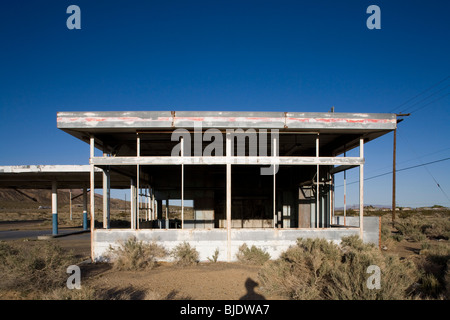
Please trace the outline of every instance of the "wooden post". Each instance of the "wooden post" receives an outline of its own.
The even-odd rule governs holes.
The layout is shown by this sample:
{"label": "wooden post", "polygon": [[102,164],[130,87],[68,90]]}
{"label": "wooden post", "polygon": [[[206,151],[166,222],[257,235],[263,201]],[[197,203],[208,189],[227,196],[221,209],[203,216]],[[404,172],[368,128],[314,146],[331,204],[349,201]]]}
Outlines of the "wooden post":
{"label": "wooden post", "polygon": [[72,221],[72,191],[73,190],[69,189],[69,211],[70,221]]}
{"label": "wooden post", "polygon": [[393,179],[392,184],[392,224],[394,224],[396,216],[396,129],[394,129],[393,149],[393,176],[392,174]]}

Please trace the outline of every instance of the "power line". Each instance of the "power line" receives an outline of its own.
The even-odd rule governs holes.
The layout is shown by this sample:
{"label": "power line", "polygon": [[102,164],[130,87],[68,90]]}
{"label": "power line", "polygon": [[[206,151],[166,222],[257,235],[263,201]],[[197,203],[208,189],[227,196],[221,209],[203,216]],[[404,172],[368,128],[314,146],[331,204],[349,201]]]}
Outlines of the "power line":
{"label": "power line", "polygon": [[[397,162],[397,164],[402,164],[413,161],[421,159],[432,155],[440,153],[446,151],[450,149],[450,147],[445,147],[447,148],[440,149],[436,151],[418,156],[414,158],[402,161],[401,162]],[[392,167],[392,164],[389,165],[385,166],[384,166],[380,168],[369,170],[368,169],[367,173],[373,173]]]}
{"label": "power line", "polygon": [[444,82],[448,79],[450,78],[450,76],[447,76],[447,77],[434,84],[430,87],[416,95],[399,105],[390,111],[390,113],[395,111],[396,110],[412,101],[430,90],[436,87],[440,84]]}
{"label": "power line", "polygon": [[[438,93],[439,93],[450,86],[450,84],[447,85],[439,90],[418,101],[409,106],[408,108],[410,108],[420,103],[437,94]],[[405,110],[401,112],[401,113],[405,112]]]}
{"label": "power line", "polygon": [[[448,158],[445,158],[429,162],[400,169],[397,169],[396,172],[399,172],[409,170],[415,168],[432,164],[445,161],[450,160],[450,157],[446,157]],[[374,176],[367,178],[364,179],[364,182],[365,181],[377,178],[383,176],[388,175],[393,173],[393,171],[390,171],[388,172]],[[352,181],[354,182],[347,183],[347,185],[358,183],[360,181]],[[338,185],[340,186],[336,186],[336,187],[340,187],[344,185]]]}
{"label": "power line", "polygon": [[426,104],[421,106],[422,107],[417,108],[414,110],[409,113],[411,114],[417,111],[422,109],[427,106],[444,98],[450,94],[450,93],[448,93]]}
{"label": "power line", "polygon": [[[436,179],[426,166],[425,167],[425,168],[427,172],[431,177],[433,179],[437,186],[448,200],[450,203],[450,198],[442,188]],[[400,138],[405,140],[404,141],[407,143],[408,146],[416,156],[418,155],[406,139],[400,135]],[[421,163],[423,162],[419,160]]]}

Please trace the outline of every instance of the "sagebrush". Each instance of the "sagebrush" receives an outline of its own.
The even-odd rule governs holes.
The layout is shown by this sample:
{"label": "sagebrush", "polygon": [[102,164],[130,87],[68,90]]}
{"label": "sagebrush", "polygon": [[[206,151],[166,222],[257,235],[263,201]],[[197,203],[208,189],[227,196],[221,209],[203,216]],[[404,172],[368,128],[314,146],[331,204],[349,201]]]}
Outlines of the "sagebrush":
{"label": "sagebrush", "polygon": [[[382,300],[405,299],[412,296],[414,285],[418,279],[419,275],[414,265],[407,261],[400,261],[398,257],[383,254],[373,245],[365,244],[357,236],[343,237],[340,246],[323,239],[298,239],[297,243],[282,254],[279,259],[266,263],[260,271],[259,276],[262,286],[267,293],[285,297],[290,299],[307,300],[311,299],[352,300],[361,300],[378,299]],[[377,265],[381,270],[381,289],[371,289],[367,287],[368,274],[366,269],[371,265]]]}
{"label": "sagebrush", "polygon": [[195,248],[191,247],[189,243],[185,242],[183,242],[175,247],[171,252],[171,256],[173,257],[176,264],[179,265],[184,266],[196,264],[199,262],[199,254],[197,250]]}
{"label": "sagebrush", "polygon": [[0,242],[0,274],[2,275],[0,279],[0,289],[5,290],[16,290],[25,294],[32,292],[40,294],[44,292],[48,292],[56,288],[65,287],[68,275],[66,272],[68,266],[75,264],[77,262],[73,254],[50,242],[41,242],[35,243],[31,242],[13,243]]}
{"label": "sagebrush", "polygon": [[159,258],[164,258],[168,254],[166,250],[155,242],[145,243],[142,241],[138,241],[135,237],[131,237],[124,242],[120,242],[118,247],[111,247],[110,245],[108,256],[113,264],[113,267],[118,270],[140,270],[151,269],[155,267]]}
{"label": "sagebrush", "polygon": [[262,265],[267,261],[270,259],[270,254],[263,250],[253,245],[249,248],[244,242],[239,248],[239,250],[236,255],[237,260],[243,263],[250,264],[258,265]]}

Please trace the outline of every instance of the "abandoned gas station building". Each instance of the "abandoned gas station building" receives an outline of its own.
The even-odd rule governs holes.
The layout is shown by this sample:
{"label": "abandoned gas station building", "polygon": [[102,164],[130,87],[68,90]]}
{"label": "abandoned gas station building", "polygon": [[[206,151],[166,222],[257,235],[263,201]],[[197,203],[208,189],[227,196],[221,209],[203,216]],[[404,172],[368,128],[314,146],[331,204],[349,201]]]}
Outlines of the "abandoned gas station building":
{"label": "abandoned gas station building", "polygon": [[[397,122],[395,114],[252,112],[58,112],[57,127],[90,145],[89,186],[92,191],[101,184],[104,197],[102,228],[94,228],[95,211],[94,192],[90,192],[92,259],[102,260],[109,247],[132,236],[144,241],[156,241],[168,249],[186,241],[199,251],[201,260],[206,260],[218,248],[220,261],[233,261],[240,244],[255,245],[268,251],[274,259],[299,238],[319,237],[338,242],[345,235],[359,235],[364,241],[378,243],[380,221],[375,217],[364,217],[364,144],[395,129]],[[349,217],[345,226],[334,215],[334,174],[359,167],[359,217]],[[128,228],[111,228],[110,221],[109,197],[111,188],[129,189],[131,196],[130,224]],[[162,204],[177,198],[181,208],[181,214],[175,218],[169,216]],[[186,217],[184,212],[187,199],[193,204],[193,216]],[[347,157],[344,152],[355,148],[359,148],[359,157]]]}

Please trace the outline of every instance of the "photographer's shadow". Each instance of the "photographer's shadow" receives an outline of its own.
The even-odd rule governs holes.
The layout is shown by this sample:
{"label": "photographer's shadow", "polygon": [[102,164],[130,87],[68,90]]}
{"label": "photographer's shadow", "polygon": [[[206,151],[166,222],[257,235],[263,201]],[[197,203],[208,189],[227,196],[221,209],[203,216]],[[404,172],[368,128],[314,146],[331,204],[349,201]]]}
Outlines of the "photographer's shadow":
{"label": "photographer's shadow", "polygon": [[243,296],[238,300],[266,300],[264,296],[255,292],[254,289],[255,288],[258,286],[258,283],[257,283],[250,278],[247,278],[245,285],[247,292],[244,296]]}

